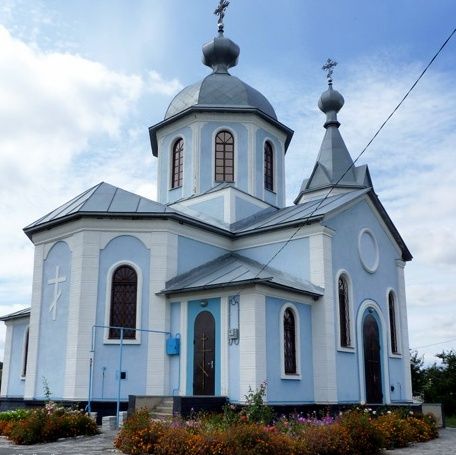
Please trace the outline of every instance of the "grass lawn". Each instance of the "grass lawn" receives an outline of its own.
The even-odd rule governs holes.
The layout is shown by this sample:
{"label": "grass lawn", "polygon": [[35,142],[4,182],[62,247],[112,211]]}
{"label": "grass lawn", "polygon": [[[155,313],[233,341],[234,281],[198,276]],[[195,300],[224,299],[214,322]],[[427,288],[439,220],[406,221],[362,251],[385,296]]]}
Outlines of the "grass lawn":
{"label": "grass lawn", "polygon": [[445,420],[445,421],[447,427],[451,427],[456,428],[456,415],[452,415],[454,416],[447,416]]}

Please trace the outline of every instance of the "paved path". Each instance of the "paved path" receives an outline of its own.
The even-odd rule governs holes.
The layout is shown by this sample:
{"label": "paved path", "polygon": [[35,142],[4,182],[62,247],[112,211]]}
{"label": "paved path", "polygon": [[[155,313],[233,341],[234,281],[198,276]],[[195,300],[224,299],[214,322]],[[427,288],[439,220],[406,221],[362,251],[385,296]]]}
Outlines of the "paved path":
{"label": "paved path", "polygon": [[441,429],[439,438],[436,439],[429,442],[417,444],[410,447],[386,452],[387,455],[456,455],[456,428],[449,428],[447,429]]}
{"label": "paved path", "polygon": [[0,437],[0,455],[89,455],[112,454],[121,454],[121,452],[115,449],[113,445],[113,441],[116,431],[107,431],[99,435],[90,437],[84,437],[70,438],[51,443],[33,445],[31,446],[20,446],[12,444],[4,437]]}
{"label": "paved path", "polygon": [[[115,433],[114,431],[108,431],[100,435],[92,437],[79,437],[46,444],[40,444],[32,446],[19,446],[13,445],[4,438],[0,436],[0,455],[85,455],[122,454],[114,448],[112,443]],[[425,443],[417,444],[405,449],[399,449],[392,451],[387,451],[385,455],[456,455],[456,429],[442,429],[438,439]]]}

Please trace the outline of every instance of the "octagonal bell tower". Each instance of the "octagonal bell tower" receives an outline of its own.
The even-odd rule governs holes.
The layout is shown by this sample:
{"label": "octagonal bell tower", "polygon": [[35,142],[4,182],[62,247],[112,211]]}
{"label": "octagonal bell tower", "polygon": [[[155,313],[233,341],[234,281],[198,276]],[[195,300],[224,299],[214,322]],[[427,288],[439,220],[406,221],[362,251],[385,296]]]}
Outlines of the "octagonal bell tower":
{"label": "octagonal bell tower", "polygon": [[158,159],[157,193],[159,202],[174,206],[180,210],[189,210],[193,216],[207,217],[227,225],[237,222],[265,209],[273,207],[285,207],[285,180],[284,157],[294,131],[279,122],[272,106],[264,95],[238,78],[230,74],[229,70],[237,65],[240,52],[239,46],[224,35],[223,22],[219,21],[218,36],[203,46],[203,63],[212,69],[212,73],[200,81],[185,88],[172,100],[166,112],[164,120],[149,128],[152,152]]}

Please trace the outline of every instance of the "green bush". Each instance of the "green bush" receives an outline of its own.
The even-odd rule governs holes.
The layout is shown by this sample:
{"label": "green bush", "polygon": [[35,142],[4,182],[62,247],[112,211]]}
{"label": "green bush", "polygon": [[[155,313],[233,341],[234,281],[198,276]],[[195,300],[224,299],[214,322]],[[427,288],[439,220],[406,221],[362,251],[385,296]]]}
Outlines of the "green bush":
{"label": "green bush", "polygon": [[235,408],[231,408],[222,414],[213,416],[202,414],[186,421],[178,418],[167,420],[152,420],[146,410],[142,410],[132,416],[127,420],[115,439],[115,446],[126,454],[193,455],[252,455],[257,454],[270,455],[369,455],[380,454],[384,447],[403,447],[413,441],[424,441],[436,436],[436,428],[431,417],[415,416],[406,412],[386,412],[380,416],[370,409],[357,409],[349,411],[335,419],[328,415],[318,420],[315,416],[306,417],[299,415],[279,419],[276,423],[267,425],[248,420],[246,413],[241,413],[238,420],[233,414]]}
{"label": "green bush", "polygon": [[80,411],[74,410],[67,410],[57,406],[53,403],[49,403],[43,408],[37,408],[22,414],[22,418],[19,418],[20,413],[16,414],[17,420],[12,419],[8,421],[7,425],[2,428],[2,434],[17,444],[23,445],[27,445],[45,442],[51,442],[64,437],[72,437],[80,435],[94,435],[99,433],[98,429],[95,422],[91,418]]}

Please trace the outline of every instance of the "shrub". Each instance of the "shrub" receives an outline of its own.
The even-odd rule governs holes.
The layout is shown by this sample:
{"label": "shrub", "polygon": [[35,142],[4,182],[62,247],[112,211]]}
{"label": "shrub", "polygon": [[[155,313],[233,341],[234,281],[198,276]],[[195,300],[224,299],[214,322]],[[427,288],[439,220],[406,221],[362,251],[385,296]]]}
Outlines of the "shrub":
{"label": "shrub", "polygon": [[384,447],[384,437],[382,432],[373,424],[371,415],[367,409],[362,410],[356,409],[347,412],[340,417],[339,422],[342,427],[347,431],[349,437],[350,445],[353,454],[362,455],[372,455],[381,453],[382,447]]}
{"label": "shrub", "polygon": [[336,419],[327,415],[321,419],[311,416],[295,415],[289,418],[283,417],[270,426],[247,420],[247,416],[243,413],[238,420],[232,413],[232,407],[227,414],[213,415],[200,414],[187,421],[177,418],[167,421],[151,420],[147,410],[141,410],[127,420],[115,439],[115,446],[125,453],[136,455],[150,453],[161,455],[221,455],[256,455],[283,455],[370,455],[381,453],[383,447],[403,447],[411,441],[423,441],[435,436],[432,417],[420,418],[401,411],[389,412],[376,418],[376,412],[369,409],[356,409],[347,412]]}
{"label": "shrub", "polygon": [[338,423],[325,426],[320,425],[318,426],[308,426],[301,435],[300,437],[294,440],[294,444],[295,452],[301,455],[312,455],[316,454],[323,455],[347,455],[352,454],[350,443],[350,437],[347,429]]}
{"label": "shrub", "polygon": [[389,449],[400,448],[406,447],[410,442],[414,440],[413,427],[407,418],[401,418],[397,412],[392,412],[379,416],[374,423],[375,427],[381,431],[383,435],[385,443],[385,447]]}
{"label": "shrub", "polygon": [[254,422],[258,423],[269,424],[271,421],[273,416],[273,412],[272,408],[264,403],[264,399],[266,395],[266,384],[264,381],[254,392],[249,385],[249,393],[245,396],[246,400],[246,405],[241,412],[241,420],[243,416],[250,422]]}
{"label": "shrub", "polygon": [[88,416],[79,411],[69,411],[52,404],[47,404],[45,408],[39,408],[28,411],[24,418],[8,422],[7,426],[3,428],[3,434],[17,444],[23,445],[27,445],[44,442],[51,442],[63,437],[72,437],[80,435],[94,435],[99,433],[96,423]]}

